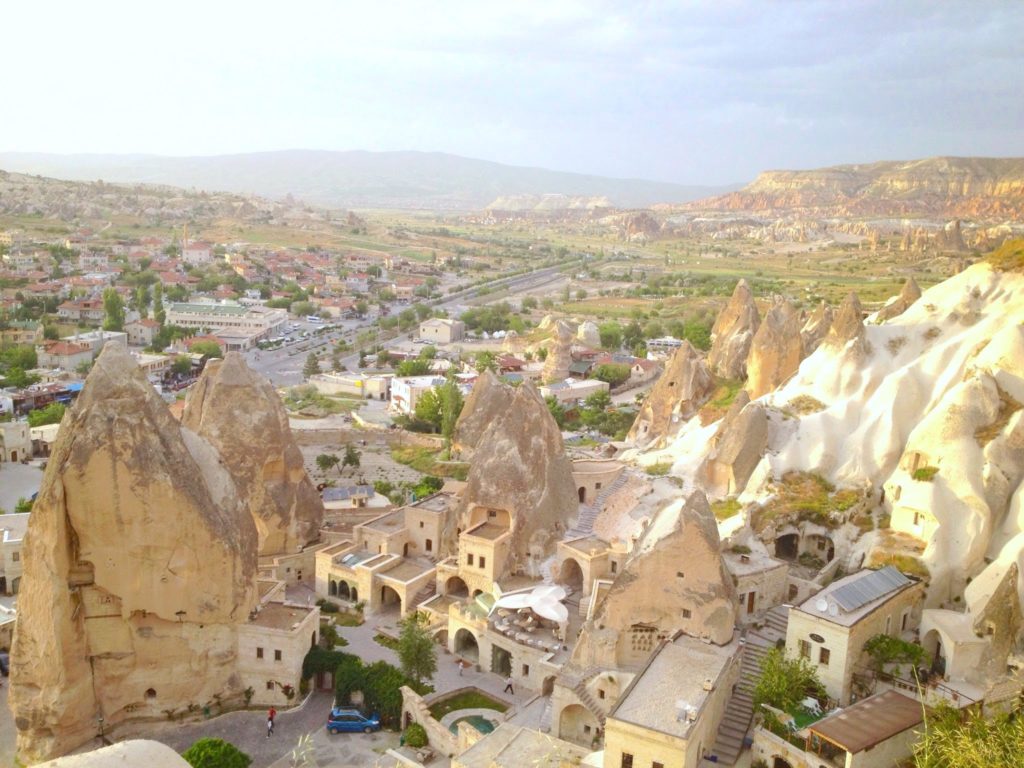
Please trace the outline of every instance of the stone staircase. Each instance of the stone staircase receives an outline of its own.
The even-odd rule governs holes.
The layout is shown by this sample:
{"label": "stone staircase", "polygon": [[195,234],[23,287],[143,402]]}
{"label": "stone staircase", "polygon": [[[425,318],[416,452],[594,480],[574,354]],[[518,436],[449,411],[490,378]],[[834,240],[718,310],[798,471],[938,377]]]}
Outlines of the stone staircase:
{"label": "stone staircase", "polygon": [[780,640],[784,642],[788,623],[788,606],[772,608],[766,615],[764,624],[759,628],[748,631],[744,639],[742,655],[740,678],[726,708],[712,752],[718,759],[718,763],[733,766],[743,748],[743,743],[753,718],[753,691],[761,672],[762,662],[765,656]]}
{"label": "stone staircase", "polygon": [[540,720],[540,730],[544,733],[550,733],[552,724],[553,706],[552,701],[552,697],[548,695]]}
{"label": "stone staircase", "polygon": [[431,581],[418,592],[413,599],[412,606],[417,607],[436,595],[436,582]]}
{"label": "stone staircase", "polygon": [[592,504],[581,503],[579,507],[577,521],[575,525],[567,531],[564,540],[570,540],[583,537],[592,534],[594,522],[609,498],[626,484],[628,478],[623,471],[611,485],[601,491],[594,500]]}
{"label": "stone staircase", "polygon": [[583,705],[597,718],[602,728],[605,726],[606,714],[603,709],[585,687],[593,675],[588,675],[580,679],[573,689]]}

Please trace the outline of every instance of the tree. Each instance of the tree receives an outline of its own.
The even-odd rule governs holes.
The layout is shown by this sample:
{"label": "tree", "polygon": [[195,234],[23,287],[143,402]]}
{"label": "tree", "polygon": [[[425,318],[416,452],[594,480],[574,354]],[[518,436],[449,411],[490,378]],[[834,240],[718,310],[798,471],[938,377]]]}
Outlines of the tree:
{"label": "tree", "polygon": [[360,299],[355,302],[354,308],[356,312],[360,317],[364,316],[368,311],[369,307],[367,302],[363,299]]}
{"label": "tree", "polygon": [[618,323],[613,321],[609,321],[601,324],[598,329],[599,330],[600,342],[603,348],[615,351],[621,348],[623,335],[622,329]]}
{"label": "tree", "polygon": [[538,302],[536,298],[532,296],[527,296],[522,299],[521,304],[521,308],[524,310],[533,310],[537,308]]}
{"label": "tree", "polygon": [[418,357],[427,360],[431,360],[436,358],[437,352],[437,348],[431,345],[427,345],[420,350]]}
{"label": "tree", "polygon": [[919,768],[988,768],[992,766],[1004,766],[1019,765],[1024,748],[1024,712],[1002,713],[989,720],[975,711],[965,713],[944,702],[927,715],[923,737],[914,746],[914,767]]}
{"label": "tree", "polygon": [[182,754],[183,759],[193,768],[248,768],[252,761],[249,756],[230,743],[218,738],[203,737],[198,740]]}
{"label": "tree", "polygon": [[764,656],[761,675],[755,686],[753,698],[755,711],[759,711],[763,703],[788,712],[795,708],[808,696],[825,697],[825,690],[818,677],[816,667],[806,658],[787,658],[783,649],[773,648]]}
{"label": "tree", "polygon": [[123,331],[125,319],[125,314],[124,303],[119,293],[113,288],[106,288],[103,293],[104,318],[103,323],[103,329],[109,331]]}
{"label": "tree", "polygon": [[441,411],[441,400],[438,387],[434,387],[422,393],[417,400],[415,408],[415,415],[417,419],[430,425],[433,431],[440,431],[442,418]]}
{"label": "tree", "polygon": [[345,454],[342,463],[342,468],[351,466],[354,470],[360,466],[361,454],[352,444],[346,445]]}
{"label": "tree", "polygon": [[482,373],[486,370],[497,371],[498,366],[496,357],[494,353],[489,351],[480,351],[475,357],[474,362],[474,366],[478,373]]}
{"label": "tree", "polygon": [[424,617],[417,611],[412,613],[400,622],[400,632],[397,651],[403,673],[418,684],[433,677],[437,669],[436,647],[426,630]]}
{"label": "tree", "polygon": [[421,376],[430,373],[430,363],[428,359],[422,358],[418,358],[410,360],[405,360],[398,365],[396,372],[399,377]]}
{"label": "tree", "polygon": [[144,285],[137,286],[134,296],[135,308],[139,311],[140,317],[144,319],[148,317],[148,312],[150,300],[150,295],[148,286]]}
{"label": "tree", "polygon": [[191,348],[192,353],[203,355],[209,359],[216,358],[223,358],[223,353],[219,344],[211,340],[203,340],[194,343]]}
{"label": "tree", "polygon": [[630,366],[626,364],[609,363],[598,365],[592,373],[590,377],[608,383],[610,387],[614,388],[619,386],[627,381],[631,374],[631,370]]}
{"label": "tree", "polygon": [[64,405],[60,403],[54,402],[41,409],[36,409],[29,412],[27,418],[30,427],[37,427],[52,424],[59,424],[63,417],[66,409]]}
{"label": "tree", "polygon": [[22,497],[17,500],[13,511],[17,514],[24,514],[30,512],[34,503],[32,499],[27,499]]}
{"label": "tree", "polygon": [[314,352],[310,352],[303,367],[303,376],[307,379],[316,374],[320,373],[320,366],[318,358]]}
{"label": "tree", "polygon": [[554,396],[548,396],[545,400],[548,409],[560,429],[564,426],[566,420],[566,416],[564,408]]}
{"label": "tree", "polygon": [[432,309],[427,304],[417,303],[412,308],[415,312],[418,320],[422,321],[430,317],[432,313]]}
{"label": "tree", "polygon": [[186,375],[192,372],[192,359],[186,355],[178,355],[171,364],[171,369],[174,374],[181,375]]}
{"label": "tree", "polygon": [[316,463],[319,469],[325,473],[340,463],[340,458],[335,454],[319,454],[316,458]]}
{"label": "tree", "polygon": [[440,431],[446,442],[446,447],[450,447],[456,423],[461,413],[464,403],[462,394],[454,378],[450,375],[442,386],[437,388],[440,405]]}
{"label": "tree", "polygon": [[315,313],[317,309],[313,303],[306,301],[299,301],[293,303],[291,307],[291,312],[298,316],[307,316]]}
{"label": "tree", "polygon": [[166,322],[166,315],[163,304],[163,289],[162,284],[158,282],[153,287],[152,299],[153,305],[153,318],[162,325]]}
{"label": "tree", "polygon": [[57,340],[59,337],[59,332],[57,326],[50,324],[45,324],[43,330],[44,340]]}
{"label": "tree", "polygon": [[624,346],[631,349],[644,340],[643,330],[635,318],[623,329],[622,336],[622,341]]}

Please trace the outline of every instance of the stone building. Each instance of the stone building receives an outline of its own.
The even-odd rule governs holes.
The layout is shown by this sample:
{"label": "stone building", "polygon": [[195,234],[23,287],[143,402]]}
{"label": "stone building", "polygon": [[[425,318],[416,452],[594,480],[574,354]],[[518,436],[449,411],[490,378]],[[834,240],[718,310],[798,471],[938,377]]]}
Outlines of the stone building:
{"label": "stone building", "polygon": [[815,665],[820,679],[830,697],[842,704],[850,702],[854,673],[861,665],[864,646],[874,635],[885,634],[897,637],[911,633],[920,625],[924,584],[901,573],[890,565],[877,571],[864,570],[834,582],[790,611],[786,639],[787,656],[805,658]]}
{"label": "stone building", "polygon": [[698,768],[716,740],[717,731],[740,673],[740,644],[736,640],[722,646],[707,643],[683,633],[678,633],[670,640],[662,643],[619,698],[607,717],[604,730],[604,768],[620,768],[624,766],[674,766],[680,768]]}

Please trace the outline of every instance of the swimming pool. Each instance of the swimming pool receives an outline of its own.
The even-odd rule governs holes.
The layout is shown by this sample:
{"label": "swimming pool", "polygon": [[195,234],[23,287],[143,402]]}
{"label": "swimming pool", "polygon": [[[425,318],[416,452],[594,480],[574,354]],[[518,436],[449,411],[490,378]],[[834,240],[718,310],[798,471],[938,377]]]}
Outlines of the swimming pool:
{"label": "swimming pool", "polygon": [[458,722],[467,722],[482,734],[489,734],[494,730],[495,726],[492,721],[480,715],[471,715],[459,718],[450,725],[450,731],[454,734],[458,734]]}

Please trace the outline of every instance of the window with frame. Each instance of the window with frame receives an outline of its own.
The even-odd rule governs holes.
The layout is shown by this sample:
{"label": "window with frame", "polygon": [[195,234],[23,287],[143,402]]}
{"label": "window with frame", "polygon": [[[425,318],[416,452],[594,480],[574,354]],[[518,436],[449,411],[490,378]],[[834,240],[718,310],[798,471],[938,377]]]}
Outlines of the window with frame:
{"label": "window with frame", "polygon": [[273,691],[275,686],[273,681],[267,681],[266,684],[266,689],[269,691]]}
{"label": "window with frame", "polygon": [[274,660],[277,661],[281,661],[282,659],[282,651],[280,650],[276,650],[275,648],[274,655]]}
{"label": "window with frame", "polygon": [[799,640],[799,655],[801,658],[805,658],[809,659],[811,654],[811,646],[809,641],[805,640]]}
{"label": "window with frame", "polygon": [[257,647],[256,650],[256,659],[260,659],[264,658],[264,649],[261,647]]}
{"label": "window with frame", "polygon": [[819,663],[824,666],[828,666],[830,659],[830,650],[826,648],[822,647],[819,652]]}
{"label": "window with frame", "polygon": [[473,566],[474,562],[474,556],[472,553],[468,553],[470,554],[467,554],[467,561],[466,559],[467,565]]}
{"label": "window with frame", "polygon": [[481,555],[479,558],[479,566],[481,569],[485,568],[486,561],[485,557]]}
{"label": "window with frame", "polygon": [[633,754],[625,752],[623,752],[621,757],[620,768],[633,768]]}

